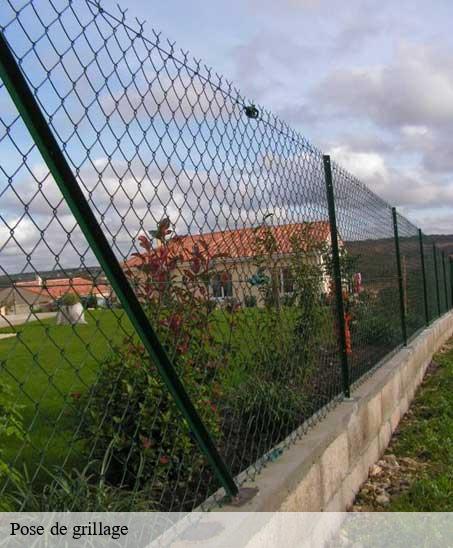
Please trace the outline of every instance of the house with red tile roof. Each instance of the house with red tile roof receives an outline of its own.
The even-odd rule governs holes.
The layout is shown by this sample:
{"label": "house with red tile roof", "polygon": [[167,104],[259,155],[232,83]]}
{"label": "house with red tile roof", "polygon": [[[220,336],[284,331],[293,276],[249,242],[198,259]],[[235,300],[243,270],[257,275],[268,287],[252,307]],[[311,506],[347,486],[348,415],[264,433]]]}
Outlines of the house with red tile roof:
{"label": "house with red tile roof", "polygon": [[[175,237],[169,244],[169,250],[183,257],[183,263],[189,264],[193,247],[197,246],[212,257],[219,257],[213,260],[213,267],[216,272],[211,281],[212,298],[219,300],[234,298],[243,303],[249,294],[260,301],[259,288],[250,282],[257,273],[257,264],[262,263],[263,267],[276,278],[281,295],[290,294],[293,290],[292,272],[289,267],[292,254],[294,254],[294,240],[298,241],[298,249],[303,252],[305,260],[321,265],[324,259],[321,249],[330,244],[330,224],[326,221],[308,222],[220,231]],[[143,255],[137,254],[125,262],[124,266],[127,270],[136,272],[143,268]],[[267,236],[272,238],[272,253],[266,253],[258,243]],[[329,291],[329,281],[326,275],[323,280],[323,292]],[[154,247],[158,248],[160,242],[155,242]]]}
{"label": "house with red tile roof", "polygon": [[82,277],[47,279],[43,280],[37,275],[35,280],[18,282],[14,282],[10,287],[0,290],[0,302],[6,309],[10,313],[25,313],[34,308],[45,308],[64,296],[65,294],[70,293],[76,294],[80,297],[87,297],[91,295],[105,299],[110,299],[112,296],[112,290],[109,285],[95,283],[91,280]]}

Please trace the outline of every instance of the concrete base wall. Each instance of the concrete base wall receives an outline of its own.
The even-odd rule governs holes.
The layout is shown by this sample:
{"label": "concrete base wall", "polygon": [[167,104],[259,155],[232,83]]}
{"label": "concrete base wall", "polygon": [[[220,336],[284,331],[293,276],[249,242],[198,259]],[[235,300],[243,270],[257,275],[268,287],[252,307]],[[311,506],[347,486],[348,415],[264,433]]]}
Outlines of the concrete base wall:
{"label": "concrete base wall", "polygon": [[417,388],[421,381],[433,355],[453,335],[453,313],[448,313],[415,338],[407,347],[396,354],[377,370],[353,392],[351,401],[343,401],[295,444],[283,453],[280,458],[266,467],[248,487],[258,487],[258,493],[249,502],[240,506],[225,506],[222,511],[237,512],[273,512],[277,511],[302,512],[343,512],[352,503],[362,483],[367,479],[370,466],[374,464],[384,452],[398,423],[407,410]]}

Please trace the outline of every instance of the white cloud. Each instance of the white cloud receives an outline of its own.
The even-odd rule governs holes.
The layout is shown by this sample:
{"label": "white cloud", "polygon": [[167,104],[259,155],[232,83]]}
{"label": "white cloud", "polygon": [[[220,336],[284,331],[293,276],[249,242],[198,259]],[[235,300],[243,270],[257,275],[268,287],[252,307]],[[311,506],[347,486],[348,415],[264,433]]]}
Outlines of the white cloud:
{"label": "white cloud", "polygon": [[426,137],[429,133],[429,129],[425,126],[421,125],[403,125],[401,128],[401,132],[404,137],[413,138]]}
{"label": "white cloud", "polygon": [[317,86],[314,92],[319,102],[320,98],[327,103],[327,108],[338,115],[350,117],[360,116],[371,119],[380,126],[391,128],[405,126],[421,126],[432,127],[438,124],[442,126],[453,123],[453,54],[444,65],[437,62],[438,54],[435,49],[416,44],[401,44],[393,61],[386,65],[379,65],[336,69]]}
{"label": "white cloud", "polygon": [[379,178],[385,179],[389,175],[383,156],[377,153],[369,152],[355,152],[345,145],[340,145],[332,148],[329,152],[338,163],[353,174],[358,178],[364,181]]}

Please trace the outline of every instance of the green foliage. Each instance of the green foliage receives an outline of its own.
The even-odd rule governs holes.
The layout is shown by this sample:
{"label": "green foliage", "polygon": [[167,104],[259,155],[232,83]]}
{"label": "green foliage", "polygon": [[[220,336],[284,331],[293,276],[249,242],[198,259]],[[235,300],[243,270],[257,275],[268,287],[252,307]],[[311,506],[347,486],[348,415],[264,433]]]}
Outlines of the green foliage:
{"label": "green foliage", "polygon": [[318,347],[323,336],[321,329],[323,324],[322,285],[323,278],[326,272],[324,265],[319,263],[318,257],[322,258],[322,253],[325,243],[307,242],[308,238],[302,229],[300,234],[293,237],[292,242],[291,267],[294,284],[293,298],[297,316],[295,331],[294,351],[300,364],[311,367],[315,364]]}
{"label": "green foliage", "polygon": [[257,300],[256,296],[252,295],[246,295],[244,298],[244,306],[247,308],[253,308],[257,306]]}
{"label": "green foliage", "polygon": [[[307,236],[304,226],[292,237],[290,258],[283,264],[278,256],[278,246],[271,227],[264,225],[255,230],[255,251],[257,272],[250,278],[250,285],[257,288],[265,307],[248,308],[237,313],[232,320],[231,329],[229,366],[221,372],[227,407],[231,407],[240,419],[244,430],[259,431],[261,436],[272,432],[274,437],[269,443],[279,441],[279,432],[295,428],[304,416],[309,386],[321,349],[333,334],[333,324],[325,321],[328,313],[322,299],[323,266],[321,262],[322,244]],[[292,294],[281,295],[279,272],[284,266],[293,282]]]}
{"label": "green foliage", "polygon": [[[132,343],[103,364],[97,382],[79,402],[82,415],[82,436],[87,448],[100,464],[108,456],[104,474],[109,485],[116,487],[125,487],[131,490],[142,490],[152,485],[153,500],[160,500],[163,492],[174,491],[176,497],[178,491],[197,479],[204,465],[204,460],[171,396],[163,383],[155,365],[147,358],[143,348],[139,345]],[[215,383],[206,383],[202,370],[195,367],[179,368],[181,379],[211,434],[218,438],[219,432],[219,415],[213,401],[216,395]]]}
{"label": "green foliage", "polygon": [[126,489],[119,489],[109,485],[102,479],[96,481],[96,477],[89,471],[94,463],[90,463],[82,471],[74,470],[69,473],[57,467],[54,472],[46,471],[49,481],[39,493],[35,492],[32,488],[32,483],[26,470],[23,482],[15,485],[10,496],[15,506],[25,512],[125,512],[134,509],[134,511],[151,511],[155,509],[147,493],[142,491],[132,492]]}
{"label": "green foliage", "polygon": [[76,304],[80,302],[80,299],[77,294],[69,292],[65,293],[67,294],[64,294],[60,301],[62,306],[71,306]]}
{"label": "green foliage", "polygon": [[[353,279],[356,272],[358,271],[361,255],[350,253],[346,247],[339,245],[339,259],[343,290],[347,292],[346,297],[353,292]],[[325,243],[322,248],[323,259],[325,266],[325,271],[331,280],[334,280],[334,270],[333,255],[330,246]]]}
{"label": "green foliage", "polygon": [[381,290],[377,295],[366,291],[363,291],[354,303],[352,308],[353,314],[353,333],[354,339],[364,345],[382,345],[390,347],[394,346],[402,342],[402,336],[399,309],[399,295],[392,286]]}
{"label": "green foliage", "polygon": [[[20,413],[20,408],[14,400],[11,390],[6,384],[0,384],[0,481],[1,486],[6,480],[15,485],[21,485],[23,480],[20,474],[16,469],[11,467],[4,459],[4,452],[3,447],[12,441],[25,441],[27,436],[22,424],[22,417]],[[4,495],[0,502],[0,511],[4,512],[12,510],[12,501],[8,495]]]}
{"label": "green foliage", "polygon": [[[82,417],[82,435],[87,448],[100,464],[109,455],[104,474],[109,485],[136,490],[152,489],[151,500],[164,500],[166,496],[183,497],[188,486],[197,480],[205,465],[204,459],[162,379],[155,363],[148,358],[142,345],[130,339],[102,364],[96,384],[79,400]],[[143,264],[138,273],[130,273],[138,295],[162,343],[168,352],[181,379],[208,430],[216,439],[220,433],[220,418],[216,405],[221,388],[214,379],[216,370],[226,363],[221,344],[214,335],[215,323],[215,311],[211,305],[208,290],[213,258],[208,256],[207,251],[194,246],[187,269],[183,264],[180,243],[177,238],[169,238],[169,224],[165,219],[152,234],[161,242],[156,249],[144,235],[140,240],[143,251],[139,256]]]}
{"label": "green foliage", "polygon": [[411,408],[412,412],[411,419],[402,423],[393,450],[397,457],[410,457],[426,463],[426,468],[419,472],[414,482],[404,494],[392,500],[388,509],[392,511],[405,512],[411,511],[420,512],[453,512],[453,351],[450,340],[446,347],[432,359],[440,367],[427,378],[417,394]]}
{"label": "green foliage", "polygon": [[[236,391],[230,393],[230,404],[241,418],[243,431],[249,433],[258,431],[263,438],[262,442],[268,442],[268,449],[282,437],[280,432],[288,433],[300,425],[304,417],[304,394],[299,392],[292,382],[289,386],[284,384],[283,379],[275,378],[271,380],[249,376]],[[268,434],[274,435],[268,440]]]}

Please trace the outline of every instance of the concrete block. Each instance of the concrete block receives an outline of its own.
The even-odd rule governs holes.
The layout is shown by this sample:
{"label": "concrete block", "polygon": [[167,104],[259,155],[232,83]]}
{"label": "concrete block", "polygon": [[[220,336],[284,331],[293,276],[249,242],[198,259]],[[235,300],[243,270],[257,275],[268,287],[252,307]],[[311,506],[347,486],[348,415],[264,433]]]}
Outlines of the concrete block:
{"label": "concrete block", "polygon": [[301,481],[297,487],[283,503],[281,507],[281,511],[288,512],[321,512],[323,505],[323,497],[321,475],[321,468],[319,464],[314,464]]}
{"label": "concrete block", "polygon": [[343,512],[346,505],[343,498],[343,490],[341,484],[340,487],[336,493],[331,497],[329,501],[326,505],[323,510],[325,512]]}
{"label": "concrete block", "polygon": [[382,408],[381,393],[379,392],[368,402],[367,407],[368,412],[367,433],[367,440],[373,440],[378,435],[382,420]]}
{"label": "concrete block", "polygon": [[353,502],[361,486],[366,480],[368,476],[368,468],[364,464],[363,460],[361,458],[348,474],[344,480],[342,490],[343,488],[343,498],[344,508],[347,509]]}
{"label": "concrete block", "polygon": [[321,457],[321,476],[323,487],[324,504],[332,498],[335,493],[339,490],[341,484],[349,469],[349,459],[348,438],[346,432],[342,432],[329,446]]}
{"label": "concrete block", "polygon": [[395,408],[398,404],[400,398],[401,390],[401,376],[397,370],[390,379],[388,383],[384,386],[381,394],[382,410],[382,419],[385,420],[389,419],[392,415]]}
{"label": "concrete block", "polygon": [[401,419],[407,411],[409,404],[408,397],[406,394],[401,397],[399,405],[400,415]]}
{"label": "concrete block", "polygon": [[380,430],[378,439],[379,441],[379,452],[380,456],[382,456],[390,442],[392,434],[392,431],[391,426],[389,420],[382,425],[382,426]]}
{"label": "concrete block", "polygon": [[378,436],[377,435],[364,452],[362,459],[363,460],[363,464],[366,468],[368,470],[380,457]]}
{"label": "concrete block", "polygon": [[396,408],[394,408],[393,412],[390,419],[390,424],[392,432],[393,433],[396,429],[400,421],[402,414],[401,416],[400,404],[397,402]]}
{"label": "concrete block", "polygon": [[360,456],[363,451],[363,448],[369,443],[368,426],[368,408],[364,405],[359,405],[356,412],[351,417],[348,423],[347,428],[349,447],[349,460],[351,467]]}
{"label": "concrete block", "polygon": [[403,393],[405,393],[412,382],[413,378],[413,371],[411,370],[410,363],[406,362],[401,366],[400,372],[401,370],[401,377]]}
{"label": "concrete block", "polygon": [[416,381],[416,379],[414,379],[413,382],[408,385],[406,389],[406,395],[408,402],[409,406],[410,404],[410,403],[413,399],[415,395],[416,389],[418,385]]}

